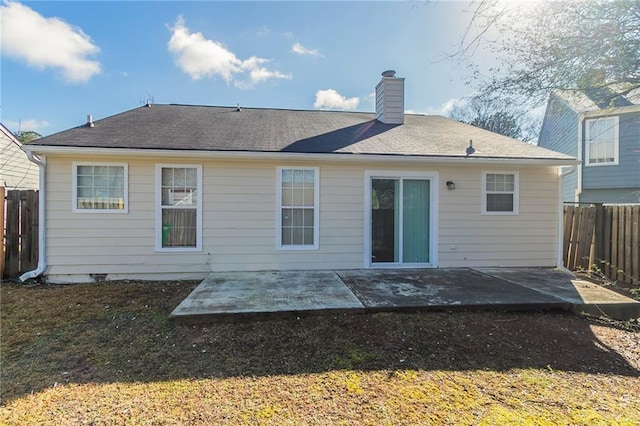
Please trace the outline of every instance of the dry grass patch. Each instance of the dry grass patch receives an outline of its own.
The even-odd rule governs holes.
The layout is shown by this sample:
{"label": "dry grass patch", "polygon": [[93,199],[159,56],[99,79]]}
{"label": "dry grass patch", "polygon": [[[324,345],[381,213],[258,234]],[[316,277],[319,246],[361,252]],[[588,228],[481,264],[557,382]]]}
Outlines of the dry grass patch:
{"label": "dry grass patch", "polygon": [[1,424],[471,424],[640,424],[640,335],[566,314],[469,312],[320,316],[188,326],[178,326],[166,320],[169,313],[196,286],[196,282],[122,282],[67,286],[21,286],[5,283],[1,284]]}

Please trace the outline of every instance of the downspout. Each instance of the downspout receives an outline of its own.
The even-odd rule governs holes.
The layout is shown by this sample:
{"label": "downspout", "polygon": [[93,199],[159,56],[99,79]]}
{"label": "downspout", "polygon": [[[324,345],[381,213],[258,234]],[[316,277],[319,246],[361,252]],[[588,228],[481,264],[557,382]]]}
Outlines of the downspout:
{"label": "downspout", "polygon": [[579,204],[583,186],[582,181],[582,176],[583,172],[582,168],[584,163],[583,158],[583,126],[585,118],[584,113],[580,113],[578,116],[578,133],[577,148],[578,152],[577,159],[581,163],[578,169],[577,182],[576,181],[575,196],[574,201]]}
{"label": "downspout", "polygon": [[39,166],[39,190],[38,227],[38,263],[36,269],[34,270],[23,273],[18,279],[23,282],[29,279],[35,278],[43,274],[46,268],[45,253],[45,211],[46,193],[45,189],[46,175],[46,159],[34,155],[32,151],[26,151],[28,159]]}
{"label": "downspout", "polygon": [[581,164],[571,166],[570,168],[559,173],[558,177],[559,181],[558,190],[558,223],[557,228],[558,232],[557,241],[557,268],[564,268],[564,234],[563,230],[564,224],[563,186],[563,178],[576,172]]}

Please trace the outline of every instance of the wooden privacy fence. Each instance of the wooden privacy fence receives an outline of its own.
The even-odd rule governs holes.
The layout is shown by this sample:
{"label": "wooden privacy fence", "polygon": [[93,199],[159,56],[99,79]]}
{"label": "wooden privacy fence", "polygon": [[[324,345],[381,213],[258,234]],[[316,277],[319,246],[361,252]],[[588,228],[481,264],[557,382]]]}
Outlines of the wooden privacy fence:
{"label": "wooden privacy fence", "polygon": [[640,283],[640,240],[639,235],[640,205],[619,205],[605,206],[600,204],[588,207],[564,206],[564,262],[566,267],[571,270],[583,269],[588,270],[595,266],[607,277],[612,280],[636,285]]}
{"label": "wooden privacy fence", "polygon": [[0,247],[0,277],[14,278],[25,272],[36,268],[38,259],[38,191],[32,190],[7,190],[0,186],[0,199],[2,203],[0,210],[0,222],[3,226],[3,238]]}

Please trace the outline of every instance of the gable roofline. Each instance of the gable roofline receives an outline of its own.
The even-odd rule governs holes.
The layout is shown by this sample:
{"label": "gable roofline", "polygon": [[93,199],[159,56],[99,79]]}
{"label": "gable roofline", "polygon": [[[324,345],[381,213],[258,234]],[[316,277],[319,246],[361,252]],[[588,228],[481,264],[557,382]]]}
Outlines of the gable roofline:
{"label": "gable roofline", "polygon": [[375,162],[388,161],[411,163],[431,163],[498,164],[544,166],[565,166],[578,165],[579,161],[571,157],[552,157],[542,158],[520,157],[494,157],[473,155],[469,156],[423,155],[380,154],[328,153],[268,152],[244,151],[216,151],[153,149],[101,148],[88,148],[49,146],[36,146],[26,145],[23,150],[39,155],[77,155],[110,156],[176,158],[195,158],[239,160],[277,160],[346,162],[359,162],[364,161]]}
{"label": "gable roofline", "polygon": [[620,107],[605,109],[594,111],[587,111],[580,113],[585,117],[590,117],[603,116],[624,114],[627,113],[640,112],[640,105],[634,105],[632,106]]}
{"label": "gable roofline", "polygon": [[20,148],[22,148],[22,144],[9,129],[0,122],[0,131],[4,134],[15,144]]}
{"label": "gable roofline", "polygon": [[552,90],[550,93],[546,108],[545,109],[545,114],[549,109],[549,107],[551,103],[554,98],[559,101],[563,103],[577,114],[579,114],[582,112],[578,109],[577,109],[575,105],[568,101],[565,97],[561,96],[558,90]]}
{"label": "gable roofline", "polygon": [[538,144],[541,136],[545,131],[545,129],[549,122],[547,118],[550,113],[552,109],[552,104],[555,99],[565,105],[573,111],[579,116],[580,114],[575,108],[568,103],[563,99],[557,95],[553,90],[549,95],[547,100],[541,125],[538,135]]}
{"label": "gable roofline", "polygon": [[[607,114],[616,114],[640,111],[640,88],[633,89],[624,96],[617,94],[613,90],[620,92],[624,92],[624,87],[620,85],[598,89],[594,89],[590,94],[586,91],[577,89],[573,90],[563,89],[552,90],[550,97],[554,97],[564,103],[577,113],[598,115]],[[605,104],[598,102],[598,97],[602,90],[611,90],[609,103]],[[612,102],[615,105],[609,106]]]}

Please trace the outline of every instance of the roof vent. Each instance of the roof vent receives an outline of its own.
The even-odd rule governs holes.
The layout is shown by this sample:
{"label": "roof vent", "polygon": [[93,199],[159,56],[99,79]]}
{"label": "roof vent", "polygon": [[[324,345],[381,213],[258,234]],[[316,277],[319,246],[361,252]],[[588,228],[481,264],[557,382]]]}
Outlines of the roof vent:
{"label": "roof vent", "polygon": [[92,116],[90,113],[87,117],[86,127],[94,127],[95,125],[93,121]]}
{"label": "roof vent", "polygon": [[384,77],[395,77],[396,71],[394,70],[387,70],[382,73],[383,78]]}
{"label": "roof vent", "polygon": [[473,147],[473,141],[471,140],[469,141],[469,145],[466,149],[466,152],[467,156],[472,155],[474,152],[475,154],[475,149]]}
{"label": "roof vent", "polygon": [[236,112],[240,112],[241,110],[239,103],[237,103],[236,110]]}

